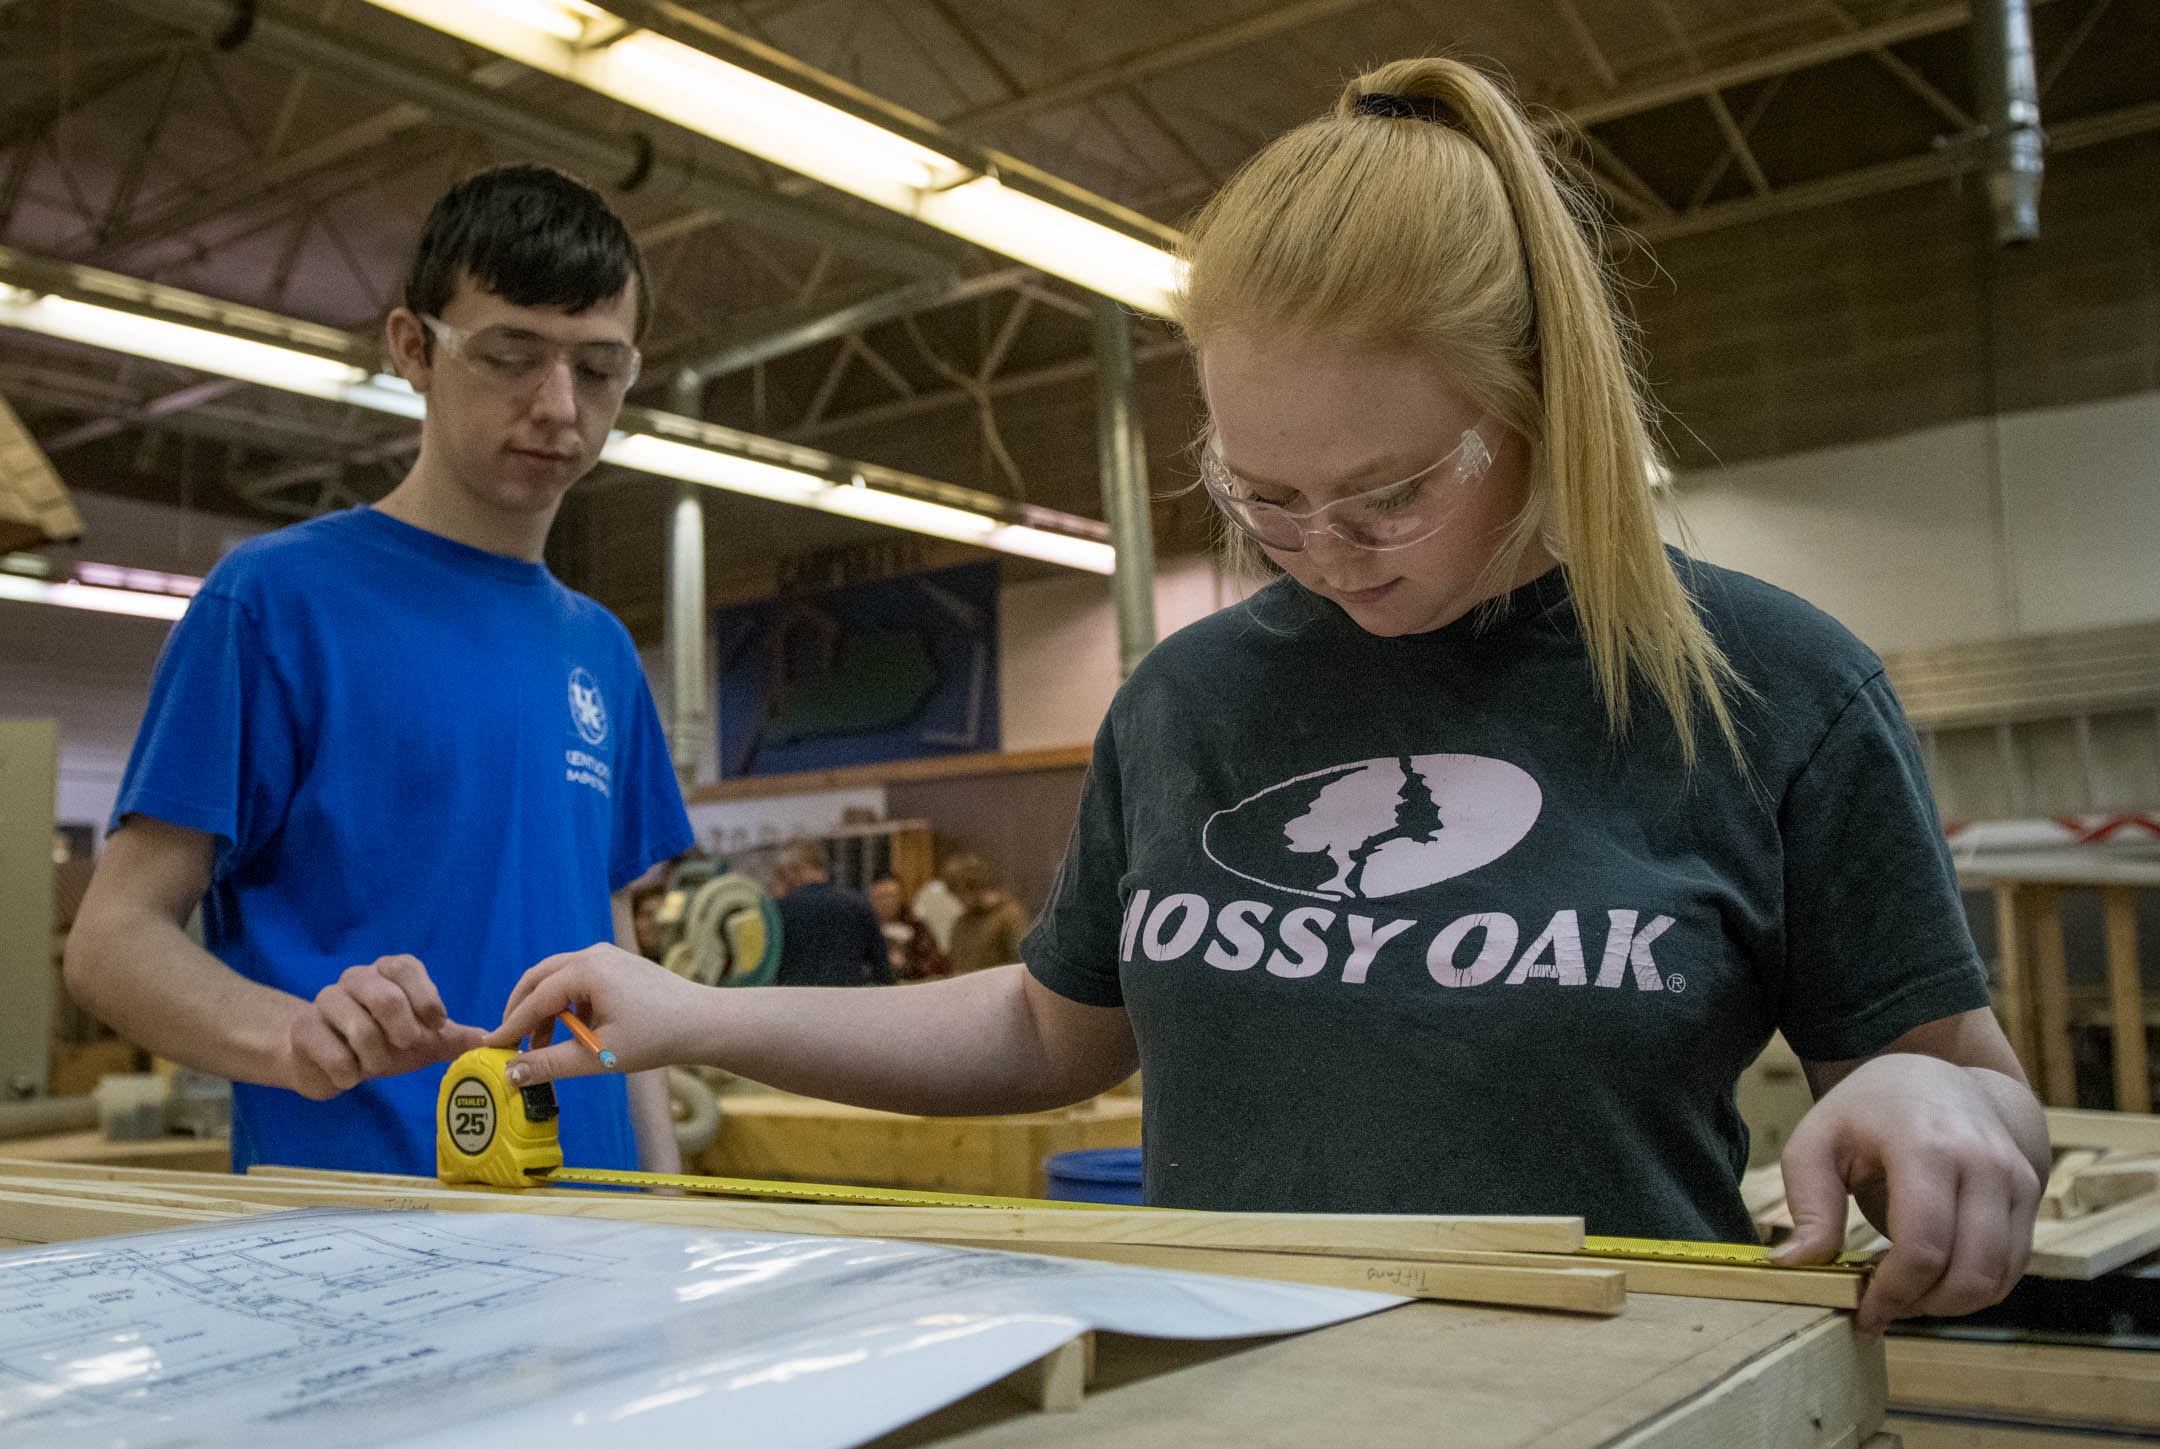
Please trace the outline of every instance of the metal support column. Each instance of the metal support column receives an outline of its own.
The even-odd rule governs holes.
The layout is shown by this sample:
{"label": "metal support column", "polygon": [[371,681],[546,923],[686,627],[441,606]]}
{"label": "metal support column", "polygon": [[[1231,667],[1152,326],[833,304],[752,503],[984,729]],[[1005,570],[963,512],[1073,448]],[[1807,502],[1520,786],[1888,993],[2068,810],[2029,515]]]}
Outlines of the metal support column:
{"label": "metal support column", "polygon": [[710,739],[711,707],[706,698],[706,569],[704,519],[696,485],[682,484],[672,511],[664,634],[670,684],[669,737],[673,762],[686,793],[694,785]]}
{"label": "metal support column", "polygon": [[1100,485],[1116,558],[1112,581],[1118,628],[1121,678],[1129,675],[1156,641],[1153,588],[1154,566],[1145,451],[1138,414],[1133,356],[1128,315],[1123,306],[1112,298],[1096,296],[1097,414]]}
{"label": "metal support column", "polygon": [[[685,792],[693,788],[711,736],[711,705],[706,696],[706,543],[702,504],[696,484],[681,483],[671,517],[664,636],[671,688],[667,723],[672,759]],[[702,381],[687,371],[675,377],[672,402],[677,413],[693,418],[702,417]]]}

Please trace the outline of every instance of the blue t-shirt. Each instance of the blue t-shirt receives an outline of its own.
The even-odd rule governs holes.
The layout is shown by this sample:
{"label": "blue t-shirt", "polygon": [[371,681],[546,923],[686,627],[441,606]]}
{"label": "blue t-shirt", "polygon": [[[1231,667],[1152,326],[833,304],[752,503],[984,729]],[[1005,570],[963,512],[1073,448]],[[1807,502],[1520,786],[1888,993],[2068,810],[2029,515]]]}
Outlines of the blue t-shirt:
{"label": "blue t-shirt", "polygon": [[[362,507],[290,527],[240,546],[213,571],[165,645],[113,821],[138,813],[215,836],[212,882],[203,904],[206,946],[239,974],[310,1000],[349,967],[407,953],[425,963],[453,1020],[491,1029],[521,973],[547,956],[613,939],[610,894],[693,841],[659,722],[627,631],[599,604],[564,587],[541,565],[475,549]],[[234,1090],[234,1169],[257,1162],[432,1175],[439,1066],[366,1083],[319,1104],[285,1089],[239,1083]],[[560,1087],[565,1160],[588,1167],[637,1165],[624,1079],[602,1075]]]}

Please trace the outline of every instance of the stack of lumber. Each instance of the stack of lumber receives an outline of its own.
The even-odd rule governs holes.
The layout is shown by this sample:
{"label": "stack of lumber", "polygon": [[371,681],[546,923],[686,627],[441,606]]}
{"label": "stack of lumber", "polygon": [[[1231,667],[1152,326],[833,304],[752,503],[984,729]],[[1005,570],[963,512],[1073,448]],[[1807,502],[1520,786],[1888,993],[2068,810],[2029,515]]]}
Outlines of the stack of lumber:
{"label": "stack of lumber", "polygon": [[1903,1434],[1908,1449],[2097,1449],[2106,1444],[2154,1443],[2148,1435],[2160,1435],[2160,1353],[2114,1348],[1900,1336],[1886,1340],[1889,1396],[1894,1416],[1888,1426]]}
{"label": "stack of lumber", "polygon": [[1045,1208],[963,1208],[800,1203],[544,1188],[516,1191],[444,1186],[430,1179],[262,1168],[246,1176],[0,1160],[0,1246],[49,1243],[306,1207],[371,1207],[396,1210],[531,1212],[736,1230],[904,1239],[1389,1292],[1415,1298],[1604,1315],[1623,1312],[1629,1291],[1846,1309],[1856,1305],[1865,1280],[1853,1272],[1584,1257],[1581,1219],[1171,1212]]}
{"label": "stack of lumber", "polygon": [[[2029,1276],[2087,1281],[2160,1250],[2160,1117],[2110,1112],[2051,1109],[2048,1116],[2055,1161],[2041,1199],[2028,1272]],[[1793,1230],[1780,1170],[1775,1164],[1749,1171],[1742,1180],[1742,1194],[1764,1243],[1778,1243]],[[1870,1250],[1887,1244],[1854,1206],[1848,1221],[1847,1250]]]}

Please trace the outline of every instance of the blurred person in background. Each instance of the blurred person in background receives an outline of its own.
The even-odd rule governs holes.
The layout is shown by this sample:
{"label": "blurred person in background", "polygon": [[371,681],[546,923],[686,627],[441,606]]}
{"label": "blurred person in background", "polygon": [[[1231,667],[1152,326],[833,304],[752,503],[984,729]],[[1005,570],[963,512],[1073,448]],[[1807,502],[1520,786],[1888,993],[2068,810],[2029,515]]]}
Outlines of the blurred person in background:
{"label": "blurred person in background", "polygon": [[941,952],[950,952],[953,926],[962,911],[961,904],[941,877],[933,874],[916,892],[911,903],[912,912],[929,930]]}
{"label": "blurred person in background", "polygon": [[822,842],[807,839],[784,847],[772,881],[782,925],[781,953],[774,984],[782,986],[834,986],[891,985],[895,979],[878,917],[861,894],[830,883],[830,855]]}
{"label": "blurred person in background", "polygon": [[889,962],[897,979],[904,981],[933,979],[951,974],[950,962],[929,927],[911,912],[903,885],[897,878],[887,875],[872,883],[869,898],[887,944]]}
{"label": "blurred person in background", "polygon": [[949,857],[940,875],[963,909],[954,923],[948,951],[953,973],[959,975],[1021,960],[1020,947],[1031,923],[1027,911],[1005,891],[983,858],[970,853]]}

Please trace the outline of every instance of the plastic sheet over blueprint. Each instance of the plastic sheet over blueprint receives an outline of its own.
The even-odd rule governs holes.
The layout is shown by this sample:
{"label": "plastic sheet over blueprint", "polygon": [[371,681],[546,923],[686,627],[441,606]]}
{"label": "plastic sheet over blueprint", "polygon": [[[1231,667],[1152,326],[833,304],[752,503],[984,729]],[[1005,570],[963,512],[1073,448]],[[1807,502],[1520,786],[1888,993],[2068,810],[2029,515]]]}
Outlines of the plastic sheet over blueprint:
{"label": "plastic sheet over blueprint", "polygon": [[344,1446],[733,1445],[817,1449],[861,1443],[1001,1377],[1090,1328],[1177,1339],[1290,1333],[1359,1316],[1402,1300],[1382,1295],[910,1243],[701,1230],[560,1217],[317,1210],[0,1254],[0,1441],[11,1449]]}

